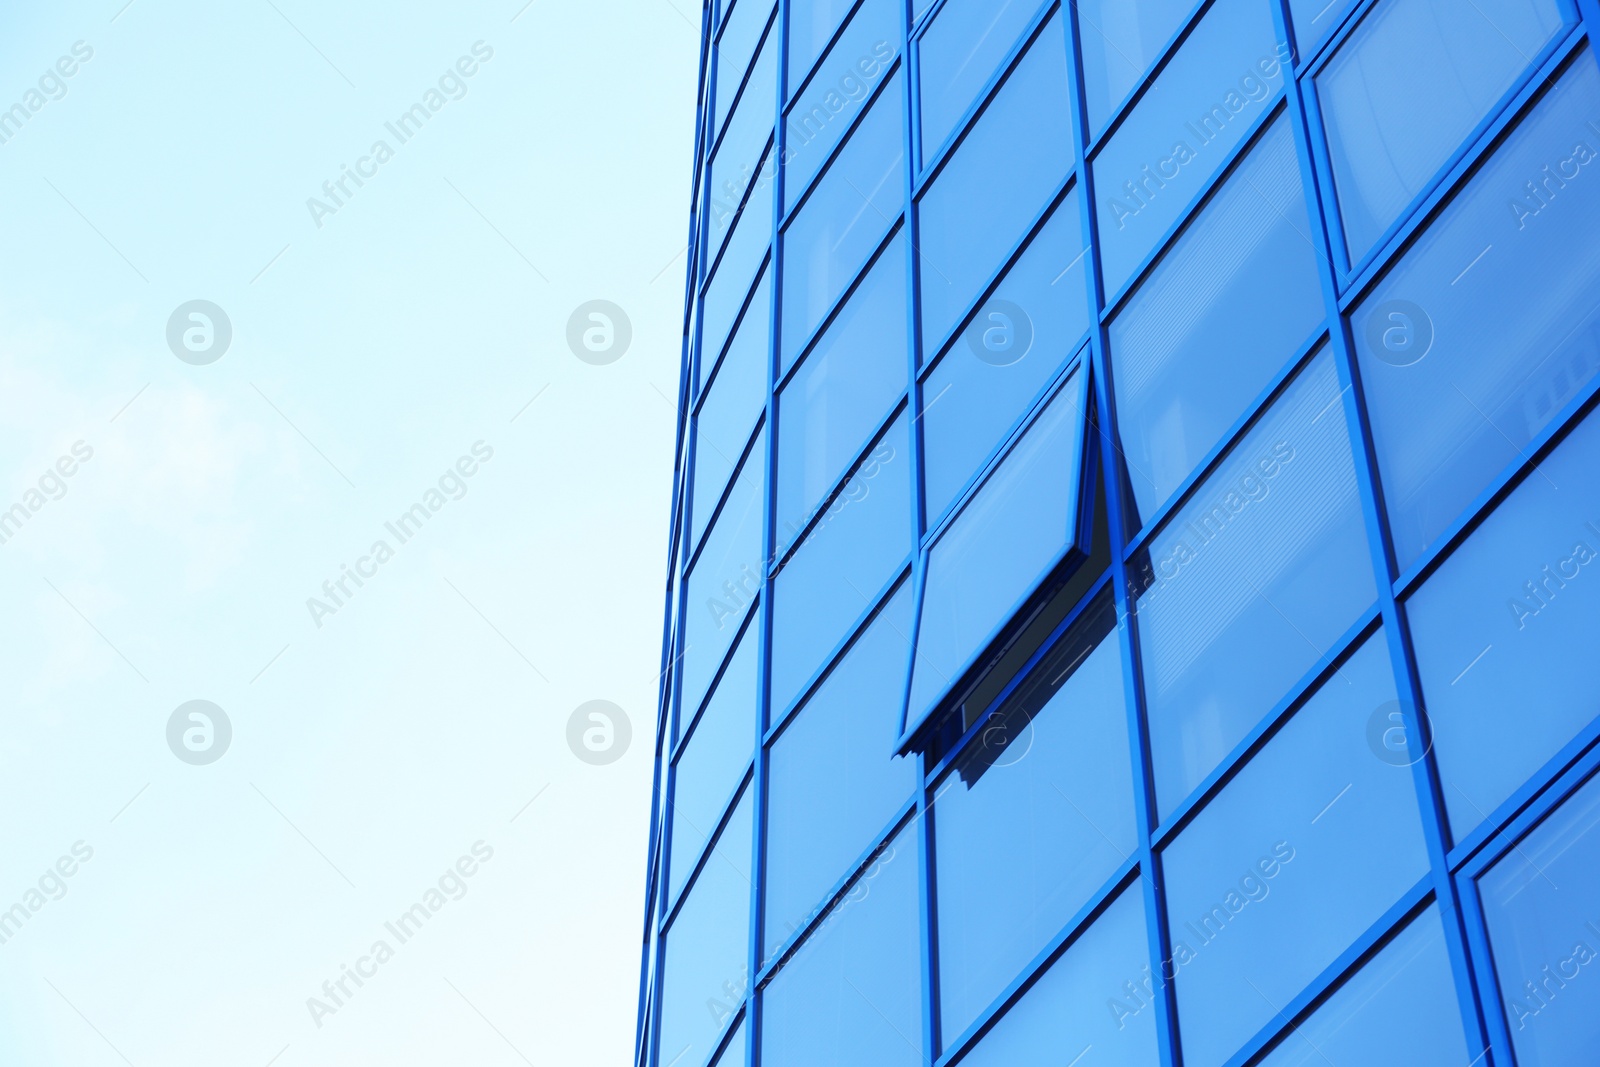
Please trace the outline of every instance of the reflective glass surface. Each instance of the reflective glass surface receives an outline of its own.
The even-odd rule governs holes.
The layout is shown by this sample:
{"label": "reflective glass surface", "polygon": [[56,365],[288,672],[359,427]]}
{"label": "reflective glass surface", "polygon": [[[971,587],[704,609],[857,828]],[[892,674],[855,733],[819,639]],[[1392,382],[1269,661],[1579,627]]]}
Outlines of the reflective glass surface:
{"label": "reflective glass surface", "polygon": [[770,273],[765,268],[719,366],[705,388],[705,398],[696,419],[696,439],[691,514],[691,544],[696,546],[765,406],[770,332]]}
{"label": "reflective glass surface", "polygon": [[842,489],[829,501],[775,579],[773,592],[774,630],[771,675],[771,706],[775,714],[787,709],[807,681],[908,558],[912,545],[911,518],[912,468],[907,419],[903,412],[846,480]]}
{"label": "reflective glass surface", "polygon": [[921,1001],[917,830],[914,826],[900,833],[868,867],[766,987],[762,1024],[762,1062],[769,1067],[844,1067],[863,1063],[880,1067],[919,1067],[924,1064],[921,1042]]}
{"label": "reflective glass surface", "polygon": [[797,535],[814,509],[839,481],[905,392],[908,373],[906,257],[903,237],[894,238],[778,394],[777,528],[784,539]]}
{"label": "reflective glass surface", "polygon": [[1271,5],[1265,0],[1217,0],[1092,162],[1097,194],[1096,210],[1105,289],[1109,297],[1123,288],[1141,263],[1225,163],[1230,152],[1265,114],[1267,103],[1281,86],[1287,46],[1277,47]]}
{"label": "reflective glass surface", "polygon": [[837,29],[841,20],[851,8],[854,0],[791,0],[788,6],[789,32],[789,58],[787,84],[791,92],[798,88]]}
{"label": "reflective glass surface", "polygon": [[[1456,837],[1464,837],[1594,718],[1600,706],[1600,679],[1594,672],[1591,652],[1600,621],[1600,415],[1589,415],[1408,600],[1408,611],[1426,708],[1432,724],[1445,805]],[[1527,708],[1532,696],[1538,713],[1517,715],[1511,726],[1508,709]]]}
{"label": "reflective glass surface", "polygon": [[715,115],[715,130],[721,132],[726,117],[735,103],[734,99],[776,6],[771,0],[739,0],[724,16],[717,47],[717,61]]}
{"label": "reflective glass surface", "polygon": [[1466,1065],[1477,1061],[1477,1049],[1468,1050],[1442,923],[1436,905],[1414,920],[1270,1052],[1257,1067],[1412,1067],[1422,1063]]}
{"label": "reflective glass surface", "polygon": [[1006,56],[1041,4],[1038,0],[950,0],[939,11],[920,40],[918,92],[923,165],[931,160]]}
{"label": "reflective glass surface", "polygon": [[911,796],[917,784],[916,760],[890,757],[898,731],[911,625],[911,587],[907,581],[889,600],[769,748],[764,955],[769,956],[805,926],[827,894],[877,838]]}
{"label": "reflective glass surface", "polygon": [[1584,194],[1600,156],[1600,76],[1588,49],[1582,49],[1559,80],[1397,265],[1353,311],[1351,323],[1398,561],[1403,570],[1413,564],[1503,469],[1524,459],[1528,445],[1600,370],[1600,306],[1593,297],[1600,284],[1600,245],[1589,237],[1600,229],[1600,198]]}
{"label": "reflective glass surface", "polygon": [[805,192],[813,178],[865,106],[895,57],[900,33],[900,14],[894,0],[864,0],[796,100],[792,103],[786,117],[784,209],[788,210]]}
{"label": "reflective glass surface", "polygon": [[1109,349],[1118,414],[1118,430],[1128,477],[1141,518],[1150,518],[1192,474],[1321,324],[1325,315],[1310,224],[1288,121],[1279,117],[1132,294],[1109,326]]}
{"label": "reflective glass surface", "polygon": [[1069,92],[1062,24],[1058,13],[1040,32],[919,202],[920,288],[924,345],[938,346],[1064,180],[1072,164]]}
{"label": "reflective glass surface", "polygon": [[1108,596],[1068,633],[1005,704],[990,715],[936,790],[933,812],[938,925],[941,1025],[947,1041],[958,1037],[1093,896],[1136,848],[1132,774],[1120,648],[1115,636],[1115,608]]}
{"label": "reflective glass surface", "polygon": [[1078,524],[1078,487],[1081,478],[1086,371],[1078,370],[1069,379],[929,551],[910,685],[907,728],[913,728],[957,679],[1000,626],[1075,540]]}
{"label": "reflective glass surface", "polygon": [[1590,779],[1478,880],[1478,887],[1487,925],[1505,1018],[1520,1067],[1551,1067],[1588,1062],[1600,1037],[1600,982],[1594,981],[1600,965],[1600,802],[1600,779]]}
{"label": "reflective glass surface", "polygon": [[1287,0],[1293,26],[1297,52],[1302,62],[1308,60],[1316,48],[1340,21],[1345,13],[1353,4],[1355,0]]}
{"label": "reflective glass surface", "polygon": [[1083,241],[1078,196],[1075,190],[1064,199],[939,360],[922,386],[922,425],[925,471],[925,510],[930,526],[935,524],[1081,342],[1089,325],[1087,249]]}
{"label": "reflective glass surface", "polygon": [[786,368],[858,272],[899,215],[904,203],[903,106],[896,72],[821,177],[787,229],[783,245],[782,340],[782,366]]}
{"label": "reflective glass surface", "polygon": [[1417,194],[1423,190],[1495,103],[1517,82],[1563,22],[1556,0],[1478,0],[1464,7],[1450,0],[1381,0],[1316,76],[1316,88],[1325,123],[1336,190],[1350,260],[1359,262]]}
{"label": "reflective glass surface", "polygon": [[752,804],[750,791],[746,789],[664,936],[659,1044],[661,1063],[677,1062],[678,1067],[699,1067],[708,1061],[718,1039],[738,1008],[748,981],[750,866],[753,844]]}
{"label": "reflective glass surface", "polygon": [[1162,853],[1184,1063],[1189,1067],[1211,1067],[1223,1063],[1428,872],[1428,860],[1412,772],[1405,759],[1387,758],[1369,745],[1369,723],[1397,704],[1392,667],[1381,632],[1366,641]]}
{"label": "reflective glass surface", "polygon": [[[711,207],[708,216],[712,227],[708,254],[714,257],[727,233],[729,222],[743,201],[746,192],[757,179],[757,168],[771,140],[776,109],[777,45],[775,35],[769,33],[751,69],[750,77],[722,133],[709,167]],[[772,176],[768,172],[761,180],[763,184],[770,183]]]}
{"label": "reflective glass surface", "polygon": [[[744,209],[735,217],[721,257],[711,275],[703,297],[701,351],[713,353],[719,352],[727,341],[737,315],[744,305],[756,274],[767,254],[771,236],[770,191],[756,189],[750,196]],[[769,155],[763,158],[763,169],[770,160]],[[710,221],[707,226],[714,231],[717,225]]]}
{"label": "reflective glass surface", "polygon": [[1314,666],[1377,596],[1338,381],[1332,357],[1325,351],[1314,357],[1158,532],[1139,564],[1142,586],[1137,611],[1158,805],[1163,818],[1199,785],[1303,675]]}
{"label": "reflective glass surface", "polygon": [[1098,133],[1108,123],[1116,107],[1125,100],[1196,7],[1196,0],[1078,0],[1076,6],[1083,70],[1085,99],[1091,132]]}
{"label": "reflective glass surface", "polygon": [[747,1067],[745,1022],[741,1019],[740,1023],[730,1037],[722,1052],[715,1062],[716,1067]]}

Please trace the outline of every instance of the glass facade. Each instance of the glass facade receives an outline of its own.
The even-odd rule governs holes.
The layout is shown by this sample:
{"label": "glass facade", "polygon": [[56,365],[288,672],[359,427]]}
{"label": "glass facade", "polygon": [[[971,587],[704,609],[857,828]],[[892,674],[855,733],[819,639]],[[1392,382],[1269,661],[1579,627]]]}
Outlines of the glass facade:
{"label": "glass facade", "polygon": [[639,1014],[637,1067],[913,1065],[1132,1067],[1590,1065],[1600,1040],[1600,690],[1590,657],[1600,625],[1600,244],[1600,69],[1586,31],[1600,16],[1595,0],[710,0],[702,12],[703,66]]}

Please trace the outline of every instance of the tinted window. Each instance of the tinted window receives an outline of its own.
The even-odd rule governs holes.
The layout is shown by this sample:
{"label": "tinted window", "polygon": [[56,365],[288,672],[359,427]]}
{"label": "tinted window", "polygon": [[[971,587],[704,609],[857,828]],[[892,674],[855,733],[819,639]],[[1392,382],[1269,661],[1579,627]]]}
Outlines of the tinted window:
{"label": "tinted window", "polygon": [[1600,919],[1594,906],[1600,895],[1600,779],[1591,779],[1479,880],[1479,887],[1507,1024],[1520,1067],[1550,1067],[1588,1062],[1600,1036],[1600,983],[1594,980],[1600,967]]}
{"label": "tinted window", "polygon": [[775,4],[762,0],[740,0],[724,17],[724,25],[718,40],[717,55],[715,130],[720,132],[725,118],[735,101],[735,96],[774,9]]}
{"label": "tinted window", "polygon": [[1136,847],[1132,769],[1119,642],[1116,638],[1114,605],[1107,597],[1042,660],[1029,680],[987,720],[937,788],[933,812],[935,850],[942,1034],[950,1041],[961,1035],[1096,893]]}
{"label": "tinted window", "polygon": [[849,11],[855,0],[793,0],[788,6],[789,31],[787,84],[791,92],[798,88],[832,37],[845,13]]}
{"label": "tinted window", "polygon": [[901,212],[904,201],[902,109],[897,75],[878,97],[788,227],[784,242],[782,361],[786,368],[858,272]]}
{"label": "tinted window", "polygon": [[887,603],[769,749],[765,953],[767,957],[803,928],[831,889],[874,842],[916,788],[918,767],[913,759],[890,758],[900,725],[900,703],[910,648],[911,590],[907,581]]}
{"label": "tinted window", "polygon": [[1375,599],[1376,591],[1339,386],[1332,357],[1324,350],[1298,375],[1154,538],[1138,564],[1145,587],[1136,604],[1159,809],[1163,817],[1199,785],[1302,676],[1311,669]]}
{"label": "tinted window", "polygon": [[1288,0],[1288,4],[1299,58],[1302,63],[1312,56],[1317,47],[1332,29],[1338,25],[1345,12],[1353,4],[1351,0]]}
{"label": "tinted window", "polygon": [[933,158],[1038,10],[1040,0],[950,0],[936,15],[918,44],[919,69],[918,88],[922,158],[924,165]]}
{"label": "tinted window", "polygon": [[890,843],[772,980],[764,995],[761,1062],[769,1067],[840,1067],[847,1064],[871,1064],[875,1067],[918,1067],[923,1064],[918,885],[917,828],[913,826]]}
{"label": "tinted window", "polygon": [[[1510,495],[1409,600],[1408,611],[1427,710],[1431,720],[1446,808],[1457,839],[1464,837],[1594,718],[1600,707],[1600,680],[1593,668],[1594,637],[1600,629],[1600,417],[1592,414]],[[1507,724],[1512,708],[1537,713],[1516,714],[1514,729]]]}
{"label": "tinted window", "polygon": [[1464,7],[1452,0],[1381,0],[1315,78],[1350,259],[1359,262],[1491,109],[1522,75],[1562,23],[1556,0],[1478,0]]}
{"label": "tinted window", "polygon": [[1411,769],[1404,760],[1381,758],[1368,742],[1370,720],[1397,704],[1392,670],[1381,631],[1362,646],[1162,853],[1184,1063],[1190,1067],[1213,1067],[1224,1062],[1418,881],[1429,867]]}
{"label": "tinted window", "polygon": [[1595,323],[1600,319],[1600,246],[1590,236],[1600,230],[1600,198],[1587,194],[1585,182],[1600,182],[1600,136],[1588,123],[1600,123],[1600,74],[1586,49],[1494,156],[1352,315],[1352,325],[1398,562],[1409,567],[1504,468],[1522,460],[1527,446],[1600,369]]}
{"label": "tinted window", "polygon": [[1105,290],[1109,297],[1122,289],[1135,269],[1223,166],[1229,153],[1265,113],[1266,103],[1281,85],[1287,46],[1277,49],[1271,7],[1266,0],[1217,0],[1092,163],[1099,201],[1096,205]]}
{"label": "tinted window", "polygon": [[1076,371],[929,551],[910,688],[907,728],[915,727],[1074,541],[1077,532],[1084,429],[1085,372]]}
{"label": "tinted window", "polygon": [[1195,8],[1196,0],[1080,0],[1074,5],[1077,10],[1085,96],[1091,132],[1098,132],[1107,124],[1118,104],[1124,101]]}
{"label": "tinted window", "polygon": [[902,238],[892,241],[778,395],[778,432],[777,527],[782,537],[791,538],[801,530],[810,513],[843,476],[906,390],[908,372],[906,255]]}
{"label": "tinted window", "polygon": [[711,201],[709,255],[714,257],[727,233],[727,225],[756,177],[758,164],[772,136],[776,99],[777,48],[776,35],[769,34],[753,67],[748,83],[724,130],[708,169]]}
{"label": "tinted window", "polygon": [[692,526],[691,544],[696,546],[765,406],[769,357],[770,276],[765,268],[719,367],[706,387],[705,398],[696,419],[696,442],[691,516]]}
{"label": "tinted window", "polygon": [[1066,197],[927,377],[922,388],[926,515],[933,526],[1071,354],[1075,353],[1089,324],[1087,289],[1088,253],[1083,240],[1076,190]]}
{"label": "tinted window", "polygon": [[716,1067],[745,1067],[747,1062],[746,1051],[745,1022],[741,1019],[740,1023],[729,1039],[722,1052],[716,1061]]}
{"label": "tinted window", "polygon": [[1068,79],[1061,22],[1059,14],[1042,30],[919,203],[923,344],[938,346],[1062,183],[1072,164]]}
{"label": "tinted window", "polygon": [[[707,286],[703,298],[701,353],[718,353],[727,341],[736,316],[744,305],[754,278],[767,253],[772,228],[770,193],[765,198],[759,189],[750,196],[746,207],[735,219],[723,253]],[[763,158],[763,168],[770,160],[770,155]],[[714,230],[717,224],[713,221],[707,225]]]}
{"label": "tinted window", "polygon": [[1279,117],[1140,284],[1109,326],[1109,346],[1117,402],[1118,430],[1129,481],[1141,517],[1150,518],[1188,478],[1324,320],[1324,311],[1314,247],[1288,120]]}

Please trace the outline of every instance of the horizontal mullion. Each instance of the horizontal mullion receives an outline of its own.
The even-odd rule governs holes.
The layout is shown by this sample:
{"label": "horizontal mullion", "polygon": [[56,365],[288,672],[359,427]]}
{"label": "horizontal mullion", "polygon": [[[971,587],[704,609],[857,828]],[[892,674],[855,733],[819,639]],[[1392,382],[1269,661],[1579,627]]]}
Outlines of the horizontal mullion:
{"label": "horizontal mullion", "polygon": [[[664,935],[677,917],[720,838],[737,804],[729,803],[721,813],[715,826],[707,836],[707,843],[695,856],[676,899],[667,901],[662,913],[658,933]],[[665,842],[662,850],[667,869],[667,876],[663,881],[664,888],[670,891],[670,849],[672,833],[671,814],[669,810],[666,820]],[[747,766],[733,792],[734,797],[751,782],[751,768]]]}
{"label": "horizontal mullion", "polygon": [[[1169,64],[1205,16],[1215,4],[1216,0],[1199,0],[1186,16],[1183,23],[1163,47],[1158,57],[1150,65],[1136,84],[1114,109],[1102,132],[1097,135],[1089,135],[1082,156],[1087,165],[1126,122],[1152,85]],[[1075,1],[1072,5],[1077,10]]]}
{"label": "horizontal mullion", "polygon": [[[891,62],[880,81],[848,124],[844,133],[819,164],[817,169],[802,190],[796,193],[793,205],[784,211],[780,201],[779,232],[786,230],[813,195],[854,135],[871,109],[881,97],[896,74],[904,65],[902,56],[897,55]],[[777,165],[782,168],[784,164],[779,160]]]}
{"label": "horizontal mullion", "polygon": [[868,274],[880,262],[895,238],[904,228],[905,216],[902,211],[893,221],[837,299],[797,350],[789,365],[775,383],[774,395],[781,394],[795,376],[798,370],[864,283]]}

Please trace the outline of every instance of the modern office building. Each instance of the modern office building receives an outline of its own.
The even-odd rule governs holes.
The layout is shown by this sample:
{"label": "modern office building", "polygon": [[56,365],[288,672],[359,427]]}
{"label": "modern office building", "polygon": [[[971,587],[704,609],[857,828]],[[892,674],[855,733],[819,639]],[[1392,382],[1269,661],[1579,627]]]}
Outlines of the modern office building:
{"label": "modern office building", "polygon": [[722,0],[705,10],[690,266],[638,1033],[644,1067],[1400,1065],[1571,1067],[1600,1063],[1600,227],[1600,4],[1593,0]]}

